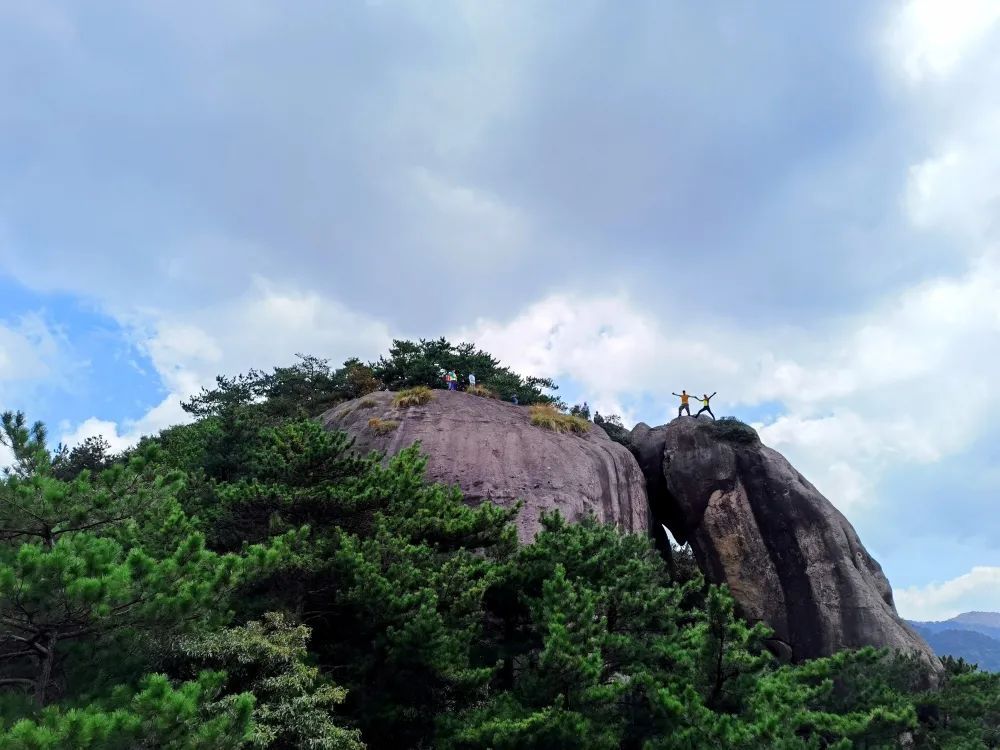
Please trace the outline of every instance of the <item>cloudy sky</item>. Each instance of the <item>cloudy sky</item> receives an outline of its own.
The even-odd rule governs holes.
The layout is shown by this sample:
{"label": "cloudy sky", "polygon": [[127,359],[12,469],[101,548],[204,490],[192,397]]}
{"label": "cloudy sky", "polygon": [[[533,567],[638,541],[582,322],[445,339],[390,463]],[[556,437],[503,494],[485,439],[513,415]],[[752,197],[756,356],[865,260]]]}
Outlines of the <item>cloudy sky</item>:
{"label": "cloudy sky", "polygon": [[395,337],[449,337],[474,341],[522,371],[556,378],[567,400],[584,400],[633,422],[663,423],[675,410],[671,390],[718,391],[716,411],[757,423],[764,440],[787,455],[852,521],[893,582],[902,614],[932,620],[970,609],[1000,609],[1000,85],[999,0],[905,0],[901,2],[512,2],[430,0],[85,2],[0,0],[0,405],[47,421],[55,439],[71,442],[101,432],[118,447],[184,418],[177,402],[219,374],[286,363],[299,351],[331,358],[374,357]]}

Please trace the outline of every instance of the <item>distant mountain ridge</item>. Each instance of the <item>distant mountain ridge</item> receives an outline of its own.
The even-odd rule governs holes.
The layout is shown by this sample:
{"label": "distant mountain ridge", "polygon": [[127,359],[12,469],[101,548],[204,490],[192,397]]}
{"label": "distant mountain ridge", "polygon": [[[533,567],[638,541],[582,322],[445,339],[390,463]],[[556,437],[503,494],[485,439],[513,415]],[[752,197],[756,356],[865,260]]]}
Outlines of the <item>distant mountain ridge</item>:
{"label": "distant mountain ridge", "polygon": [[1000,613],[992,612],[969,612],[958,615],[951,621],[973,626],[978,626],[991,628],[1000,630]]}
{"label": "distant mountain ridge", "polygon": [[1000,613],[986,612],[969,612],[960,614],[948,620],[940,621],[911,621],[912,625],[922,630],[933,632],[940,632],[948,630],[973,631],[1000,640]]}
{"label": "distant mountain ridge", "polygon": [[1000,671],[1000,613],[990,612],[967,612],[945,621],[932,621],[926,622],[910,621],[911,625],[921,633],[938,656],[948,655],[978,664],[981,669],[992,671]]}

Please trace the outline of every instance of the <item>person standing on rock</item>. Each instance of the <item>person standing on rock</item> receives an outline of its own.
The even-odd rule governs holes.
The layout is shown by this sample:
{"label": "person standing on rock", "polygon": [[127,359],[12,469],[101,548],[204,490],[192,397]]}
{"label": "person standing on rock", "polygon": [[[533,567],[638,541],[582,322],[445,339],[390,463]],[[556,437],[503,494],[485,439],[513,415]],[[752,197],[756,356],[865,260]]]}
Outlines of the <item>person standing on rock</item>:
{"label": "person standing on rock", "polygon": [[691,416],[689,405],[689,400],[690,396],[683,388],[680,394],[675,393],[671,394],[677,396],[682,400],[678,412],[678,419],[682,414],[682,412],[686,411],[688,416]]}
{"label": "person standing on rock", "polygon": [[712,395],[704,394],[701,400],[702,404],[702,408],[695,414],[695,417],[699,417],[701,413],[707,411],[714,421],[715,419],[714,414],[710,408],[710,400],[717,394],[714,391]]}
{"label": "person standing on rock", "polygon": [[474,373],[470,372],[467,379],[469,388],[474,388],[476,384],[476,379]]}
{"label": "person standing on rock", "polygon": [[454,370],[450,370],[447,374],[446,378],[448,386],[448,390],[455,391],[457,387],[457,375]]}

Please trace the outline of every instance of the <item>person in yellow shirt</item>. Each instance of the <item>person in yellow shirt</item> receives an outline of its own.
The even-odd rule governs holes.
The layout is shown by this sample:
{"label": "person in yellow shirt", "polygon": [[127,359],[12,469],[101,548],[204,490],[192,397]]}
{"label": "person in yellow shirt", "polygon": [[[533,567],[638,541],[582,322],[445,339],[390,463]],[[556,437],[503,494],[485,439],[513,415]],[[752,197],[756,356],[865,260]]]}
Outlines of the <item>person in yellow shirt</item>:
{"label": "person in yellow shirt", "polygon": [[689,405],[689,400],[690,396],[683,388],[680,394],[675,393],[671,394],[677,396],[682,400],[678,412],[678,418],[681,416],[683,411],[687,412],[688,416],[691,416]]}
{"label": "person in yellow shirt", "polygon": [[717,394],[714,391],[712,395],[704,394],[701,400],[702,404],[702,408],[695,414],[695,417],[699,417],[702,412],[706,411],[709,413],[713,420],[715,420],[714,414],[710,408],[710,400]]}

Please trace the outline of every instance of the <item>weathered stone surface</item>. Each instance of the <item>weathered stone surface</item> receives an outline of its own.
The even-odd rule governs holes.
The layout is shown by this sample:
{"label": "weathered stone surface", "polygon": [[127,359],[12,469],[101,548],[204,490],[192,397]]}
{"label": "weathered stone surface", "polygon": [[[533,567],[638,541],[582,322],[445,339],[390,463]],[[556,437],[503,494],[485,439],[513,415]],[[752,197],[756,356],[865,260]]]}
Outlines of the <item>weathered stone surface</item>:
{"label": "weathered stone surface", "polygon": [[[558,509],[567,520],[579,520],[592,512],[599,520],[630,532],[648,532],[650,521],[643,476],[628,449],[610,440],[596,425],[586,435],[560,434],[530,424],[529,408],[459,392],[437,391],[430,403],[403,409],[392,408],[392,392],[380,392],[340,405],[321,416],[327,429],[343,429],[355,438],[359,451],[379,450],[391,455],[419,440],[428,458],[427,476],[430,480],[459,486],[470,503],[487,500],[508,508],[520,499],[525,501],[517,522],[520,539],[530,541],[539,529],[541,512]],[[367,424],[372,417],[400,422],[395,431],[379,436]]]}
{"label": "weathered stone surface", "polygon": [[640,423],[630,433],[634,452],[646,478],[652,512],[666,524],[678,541],[689,542],[708,579],[728,585],[748,620],[768,623],[796,660],[831,654],[841,649],[869,645],[919,653],[936,671],[942,667],[927,644],[896,613],[891,588],[879,565],[864,548],[849,521],[779,453],[761,444],[752,434],[747,441],[739,433],[724,437],[724,427],[709,420],[683,417],[655,429]]}

